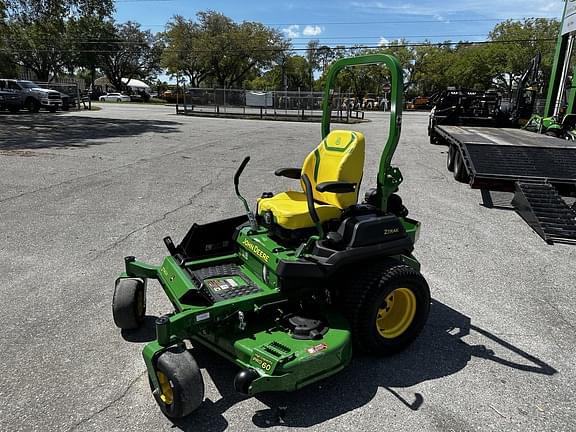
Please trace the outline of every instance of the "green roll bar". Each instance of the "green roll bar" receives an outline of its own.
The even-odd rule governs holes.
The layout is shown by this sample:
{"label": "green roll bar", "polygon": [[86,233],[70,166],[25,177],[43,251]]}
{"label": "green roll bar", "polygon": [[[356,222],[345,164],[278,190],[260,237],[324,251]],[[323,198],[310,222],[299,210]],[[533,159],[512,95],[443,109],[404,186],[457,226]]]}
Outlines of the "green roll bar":
{"label": "green roll bar", "polygon": [[392,158],[397,147],[401,132],[403,97],[403,72],[399,62],[394,56],[386,54],[372,54],[340,59],[332,64],[328,73],[324,90],[322,124],[322,139],[326,137],[330,131],[331,109],[331,94],[337,74],[345,67],[375,64],[384,64],[391,73],[391,93],[390,126],[388,138],[381,156],[377,184],[377,199],[382,210],[386,210],[388,198],[392,193],[396,192],[402,180],[402,176],[399,169],[391,166]]}

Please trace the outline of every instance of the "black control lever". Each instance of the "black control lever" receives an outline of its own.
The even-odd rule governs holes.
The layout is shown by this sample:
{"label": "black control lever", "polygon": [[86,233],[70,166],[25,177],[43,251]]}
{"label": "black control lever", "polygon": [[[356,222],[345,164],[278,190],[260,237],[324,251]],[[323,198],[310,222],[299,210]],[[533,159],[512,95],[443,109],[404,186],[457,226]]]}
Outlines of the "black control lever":
{"label": "black control lever", "polygon": [[239,187],[239,178],[246,166],[250,160],[250,156],[247,156],[242,162],[240,166],[236,172],[234,176],[234,180],[235,192],[237,196],[242,202],[245,208],[252,231],[257,231],[258,227],[255,217],[250,208],[245,198],[240,194]]}

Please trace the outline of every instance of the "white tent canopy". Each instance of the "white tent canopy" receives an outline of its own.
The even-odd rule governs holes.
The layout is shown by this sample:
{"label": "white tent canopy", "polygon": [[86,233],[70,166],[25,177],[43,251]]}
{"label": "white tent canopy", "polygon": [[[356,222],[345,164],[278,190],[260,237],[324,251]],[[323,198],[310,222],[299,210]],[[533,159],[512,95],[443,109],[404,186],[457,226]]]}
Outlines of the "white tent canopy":
{"label": "white tent canopy", "polygon": [[[144,91],[148,93],[150,92],[150,86],[140,80],[132,78],[133,79],[128,80],[128,78],[122,78],[122,82],[134,91]],[[108,92],[107,88],[112,86],[109,80],[105,77],[101,77],[95,80],[95,85],[100,86]]]}
{"label": "white tent canopy", "polygon": [[151,87],[142,81],[133,78],[129,80],[126,78],[122,78],[122,82],[128,86],[135,90],[144,90],[149,91]]}

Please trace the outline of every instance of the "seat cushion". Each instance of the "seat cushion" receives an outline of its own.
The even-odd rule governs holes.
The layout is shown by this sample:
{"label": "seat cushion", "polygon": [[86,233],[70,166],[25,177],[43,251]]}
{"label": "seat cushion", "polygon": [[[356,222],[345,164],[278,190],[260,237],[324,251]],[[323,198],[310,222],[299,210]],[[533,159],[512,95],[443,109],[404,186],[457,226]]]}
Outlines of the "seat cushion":
{"label": "seat cushion", "polygon": [[[363,133],[343,130],[333,130],[325,137],[317,148],[307,156],[303,164],[302,173],[307,175],[312,183],[314,201],[330,204],[342,209],[346,208],[357,203],[358,194],[363,173],[365,154],[365,139]],[[316,190],[316,185],[325,182],[331,182],[338,181],[356,184],[356,191],[347,193],[338,193],[320,192]]]}
{"label": "seat cushion", "polygon": [[[314,223],[309,215],[306,196],[303,192],[290,191],[280,193],[270,198],[263,198],[258,201],[258,214],[262,215],[267,211],[272,211],[274,218],[274,222],[285,229],[297,229],[314,227]],[[326,204],[315,203],[316,211],[322,223],[332,219],[338,219],[341,214],[341,210],[337,207],[332,205]]]}

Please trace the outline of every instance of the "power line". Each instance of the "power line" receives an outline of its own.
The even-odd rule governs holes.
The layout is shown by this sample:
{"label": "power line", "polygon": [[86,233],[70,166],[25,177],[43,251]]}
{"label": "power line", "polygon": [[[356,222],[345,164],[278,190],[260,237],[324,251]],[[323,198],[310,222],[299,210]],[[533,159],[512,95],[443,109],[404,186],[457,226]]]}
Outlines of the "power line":
{"label": "power line", "polygon": [[[510,17],[506,18],[489,18],[467,19],[451,19],[447,18],[444,20],[435,19],[425,20],[397,20],[375,21],[365,21],[327,22],[309,22],[275,23],[262,23],[263,25],[272,27],[296,25],[300,26],[313,25],[368,25],[391,24],[406,24],[429,23],[433,23],[444,24],[458,22],[499,22],[509,20],[543,19],[551,19],[548,17]],[[163,24],[140,24],[144,27],[165,27],[168,23]],[[156,0],[148,0],[152,2]],[[169,2],[173,0],[165,0]]]}
{"label": "power line", "polygon": [[[441,35],[413,35],[395,36],[389,35],[367,36],[342,36],[332,37],[316,38],[322,40],[340,40],[379,39],[384,38],[392,41],[397,40],[411,38],[432,38],[445,37],[449,38],[466,37],[475,37],[486,36],[486,34],[445,34]],[[150,43],[145,41],[114,40],[74,40],[73,44],[106,44],[139,45],[144,45]],[[8,40],[9,43],[18,43],[18,40]],[[308,38],[294,38],[291,40],[299,40],[306,39]],[[305,43],[299,42],[295,44],[303,44]]]}
{"label": "power line", "polygon": [[[409,43],[386,45],[362,45],[334,46],[328,48],[335,49],[389,49],[419,47],[429,47],[464,46],[500,44],[528,43],[541,42],[555,42],[556,38],[542,38],[538,39],[518,39],[499,41],[463,41],[455,42],[451,41],[436,43]],[[50,53],[59,52],[103,53],[117,53],[119,50],[86,50],[64,49],[55,48],[47,49],[13,50],[15,49],[4,48],[0,50],[8,53],[27,52],[46,52]],[[224,50],[218,49],[206,49],[177,50],[166,48],[165,52],[194,53],[218,53],[223,55],[229,53],[237,53],[237,49]],[[261,48],[241,47],[247,51],[258,52],[280,52],[303,51],[308,51],[308,48],[294,48],[290,49],[276,48]]]}

